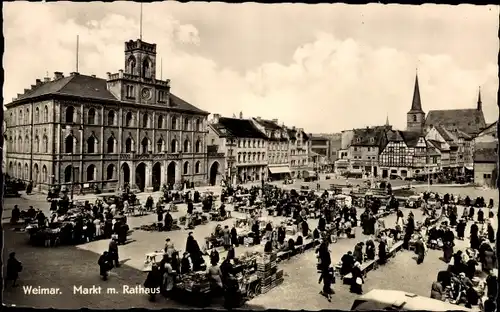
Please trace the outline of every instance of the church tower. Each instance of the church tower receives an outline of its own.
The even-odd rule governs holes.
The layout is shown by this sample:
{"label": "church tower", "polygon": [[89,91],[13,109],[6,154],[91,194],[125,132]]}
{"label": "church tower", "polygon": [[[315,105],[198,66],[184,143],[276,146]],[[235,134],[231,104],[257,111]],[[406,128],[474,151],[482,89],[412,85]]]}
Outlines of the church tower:
{"label": "church tower", "polygon": [[418,75],[416,75],[413,97],[412,105],[410,110],[407,114],[407,131],[416,132],[423,132],[424,128],[425,120],[425,114],[422,109],[418,79]]}
{"label": "church tower", "polygon": [[477,104],[477,109],[478,111],[482,111],[482,107],[481,92],[481,88],[479,87],[478,99]]}
{"label": "church tower", "polygon": [[148,80],[155,79],[156,69],[156,44],[149,44],[139,39],[135,41],[131,40],[125,43],[125,73],[131,75],[137,76],[143,79]]}

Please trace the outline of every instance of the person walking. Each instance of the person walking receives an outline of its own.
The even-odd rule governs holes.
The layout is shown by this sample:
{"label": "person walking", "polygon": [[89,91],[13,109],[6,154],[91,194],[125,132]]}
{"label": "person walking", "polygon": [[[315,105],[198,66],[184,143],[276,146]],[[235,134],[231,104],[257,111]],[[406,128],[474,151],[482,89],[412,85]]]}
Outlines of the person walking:
{"label": "person walking", "polygon": [[116,238],[112,238],[109,244],[108,251],[111,262],[111,265],[113,265],[118,268],[120,266],[119,261],[118,247],[118,243]]}
{"label": "person walking", "polygon": [[155,262],[154,264],[153,262],[152,269],[148,274],[145,282],[144,283],[144,287],[149,290],[149,301],[154,302],[156,299],[156,294],[160,293],[160,288],[162,284],[162,276],[158,266]]}
{"label": "person walking", "polygon": [[106,281],[108,277],[108,273],[111,269],[113,266],[111,262],[110,256],[108,252],[109,251],[104,251],[104,252],[99,258],[98,263],[100,270],[100,275],[103,280]]}
{"label": "person walking", "polygon": [[322,270],[318,283],[324,282],[323,283],[323,288],[320,294],[326,297],[329,302],[331,302],[331,296],[335,293],[331,286],[334,284],[335,280],[334,276],[334,272],[333,268],[329,267],[328,269],[324,270]]}
{"label": "person walking", "polygon": [[7,262],[7,272],[5,282],[5,286],[6,288],[7,284],[8,281],[12,281],[12,287],[16,287],[18,286],[16,283],[18,279],[19,275],[19,274],[22,270],[22,266],[21,262],[17,260],[15,256],[15,252],[12,252],[9,254],[9,258]]}

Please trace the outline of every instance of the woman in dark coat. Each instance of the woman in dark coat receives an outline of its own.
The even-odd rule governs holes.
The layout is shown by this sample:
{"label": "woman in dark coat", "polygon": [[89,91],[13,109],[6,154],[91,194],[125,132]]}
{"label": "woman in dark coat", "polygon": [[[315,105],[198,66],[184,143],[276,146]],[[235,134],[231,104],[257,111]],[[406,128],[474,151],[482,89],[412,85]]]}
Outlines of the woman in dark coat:
{"label": "woman in dark coat", "polygon": [[149,290],[149,301],[154,302],[156,298],[157,290],[157,288],[160,288],[162,284],[162,275],[156,263],[155,262],[152,266],[152,270],[148,273],[146,280],[144,283],[144,287]]}
{"label": "woman in dark coat", "polygon": [[487,236],[490,243],[494,243],[495,241],[495,232],[491,224],[492,223],[488,223],[487,228]]}
{"label": "woman in dark coat", "polygon": [[489,275],[486,280],[487,288],[487,294],[488,298],[496,298],[497,296],[497,292],[498,286],[497,277],[496,277],[493,275]]}
{"label": "woman in dark coat", "polygon": [[475,223],[471,225],[470,234],[470,246],[471,248],[476,250],[479,248],[480,242],[478,235],[479,229],[478,230],[478,225]]}
{"label": "woman in dark coat", "polygon": [[278,230],[278,243],[282,245],[283,243],[284,245],[284,241],[286,236],[286,232],[284,227],[279,227]]}
{"label": "woman in dark coat", "polygon": [[324,217],[322,216],[321,216],[318,222],[318,230],[321,232],[325,231],[326,225],[326,221]]}
{"label": "woman in dark coat", "polygon": [[191,231],[187,239],[185,251],[190,255],[191,260],[193,264],[193,271],[198,271],[200,267],[203,262],[202,254],[198,244],[197,242],[192,235]]}
{"label": "woman in dark coat", "polygon": [[235,258],[235,251],[234,246],[230,246],[227,253],[227,259],[231,260]]}
{"label": "woman in dark coat", "polygon": [[15,257],[15,253],[14,252],[10,253],[9,258],[7,264],[7,272],[5,282],[5,286],[7,285],[7,281],[13,281],[12,285],[13,287],[17,286],[16,284],[19,274],[22,270],[22,264]]}
{"label": "woman in dark coat", "polygon": [[385,264],[387,261],[387,248],[386,241],[382,239],[379,243],[378,248],[378,263],[381,264]]}
{"label": "woman in dark coat", "polygon": [[457,217],[456,213],[455,213],[452,211],[449,216],[450,223],[450,227],[451,226],[453,227],[457,225]]}
{"label": "woman in dark coat", "polygon": [[494,252],[493,252],[490,247],[488,250],[484,251],[484,255],[482,263],[482,268],[483,272],[488,273],[495,267],[496,258]]}
{"label": "woman in dark coat", "polygon": [[367,241],[366,245],[366,249],[365,254],[366,252],[366,258],[369,260],[374,260],[375,258],[376,250],[374,242],[371,239]]}
{"label": "woman in dark coat", "polygon": [[483,223],[484,221],[484,212],[480,207],[477,213],[477,220],[479,223]]}
{"label": "woman in dark coat", "polygon": [[303,237],[307,237],[309,233],[309,226],[307,222],[307,221],[304,220],[302,223],[302,233]]}
{"label": "woman in dark coat", "polygon": [[214,265],[218,264],[219,260],[220,262],[220,258],[219,254],[215,248],[213,248],[210,254],[210,263]]}
{"label": "woman in dark coat", "polygon": [[231,234],[231,244],[237,247],[239,246],[239,244],[237,232],[236,228],[233,226],[231,229],[230,236]]}
{"label": "woman in dark coat", "polygon": [[443,259],[445,263],[449,263],[450,262],[453,255],[453,251],[454,243],[450,241],[445,241],[443,247]]}
{"label": "woman in dark coat", "polygon": [[100,257],[98,261],[98,263],[100,270],[100,275],[104,281],[107,280],[108,275],[108,271],[110,271],[113,266],[112,261],[111,263],[111,258],[108,252],[106,250]]}
{"label": "woman in dark coat", "polygon": [[362,285],[364,282],[361,270],[361,266],[360,263],[356,262],[352,270],[352,279],[350,289],[351,292],[360,295],[363,293],[362,289]]}
{"label": "woman in dark coat", "polygon": [[363,263],[364,258],[363,251],[363,246],[361,241],[360,243],[356,244],[355,248],[354,249],[353,256],[356,262]]}
{"label": "woman in dark coat", "polygon": [[344,276],[350,273],[351,273],[353,266],[355,262],[354,258],[351,251],[348,251],[348,253],[343,255],[341,259],[341,267],[340,272],[341,276]]}
{"label": "woman in dark coat", "polygon": [[466,226],[467,225],[466,220],[462,218],[459,222],[456,227],[457,235],[458,239],[462,240],[464,239]]}

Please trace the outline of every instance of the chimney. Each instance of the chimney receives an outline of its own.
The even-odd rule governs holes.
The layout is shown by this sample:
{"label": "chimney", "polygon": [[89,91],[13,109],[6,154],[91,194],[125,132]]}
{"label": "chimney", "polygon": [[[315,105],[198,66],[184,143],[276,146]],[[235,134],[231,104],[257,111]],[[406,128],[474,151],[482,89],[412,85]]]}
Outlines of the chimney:
{"label": "chimney", "polygon": [[50,82],[50,78],[49,77],[45,77],[44,79],[44,83]]}
{"label": "chimney", "polygon": [[123,78],[123,74],[124,72],[121,68],[119,71],[119,77],[120,79]]}
{"label": "chimney", "polygon": [[54,72],[54,80],[58,80],[64,78],[64,76],[62,72]]}
{"label": "chimney", "polygon": [[109,81],[111,78],[111,74],[112,73],[108,72],[106,74],[108,78]]}
{"label": "chimney", "polygon": [[31,90],[34,90],[37,86],[38,85],[31,85]]}
{"label": "chimney", "polygon": [[79,74],[78,72],[71,72],[70,74],[71,76],[75,76]]}
{"label": "chimney", "polygon": [[40,86],[42,83],[43,82],[39,79],[36,79],[36,86]]}
{"label": "chimney", "polygon": [[243,114],[240,110],[239,117],[239,119],[243,119]]}
{"label": "chimney", "polygon": [[220,115],[221,114],[213,114],[213,116],[212,123],[215,124],[219,123]]}
{"label": "chimney", "polygon": [[272,122],[277,124],[278,123],[278,119],[272,119]]}
{"label": "chimney", "polygon": [[92,74],[94,75],[91,75],[91,77],[96,78],[96,75]]}

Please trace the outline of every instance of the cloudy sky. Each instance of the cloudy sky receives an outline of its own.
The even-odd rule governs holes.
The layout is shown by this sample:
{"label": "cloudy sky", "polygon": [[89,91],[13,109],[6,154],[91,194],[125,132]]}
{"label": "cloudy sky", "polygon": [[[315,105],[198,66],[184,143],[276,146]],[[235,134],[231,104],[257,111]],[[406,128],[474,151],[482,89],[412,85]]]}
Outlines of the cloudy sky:
{"label": "cloudy sky", "polygon": [[[160,73],[160,57],[163,61],[162,77],[171,79],[172,92],[204,110],[229,116],[243,112],[244,117],[260,116],[304,128],[309,132],[331,132],[384,123],[387,115],[394,126],[403,129],[411,103],[415,76],[418,67],[423,110],[475,107],[477,99],[478,87],[481,86],[484,110],[487,123],[498,118],[497,98],[498,80],[497,73],[499,6],[440,6],[434,5],[412,6],[388,5],[307,5],[303,4],[281,5],[202,3],[146,3],[143,7],[143,40],[157,44],[158,58],[156,73]],[[116,72],[124,67],[124,41],[139,38],[140,5],[135,3],[48,3],[6,2],[3,9],[5,45],[4,65],[5,73],[4,97],[7,102],[42,77],[57,71],[67,74],[75,70],[76,35],[80,36],[80,73],[105,77],[105,72]]]}

